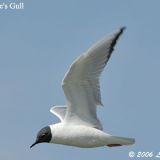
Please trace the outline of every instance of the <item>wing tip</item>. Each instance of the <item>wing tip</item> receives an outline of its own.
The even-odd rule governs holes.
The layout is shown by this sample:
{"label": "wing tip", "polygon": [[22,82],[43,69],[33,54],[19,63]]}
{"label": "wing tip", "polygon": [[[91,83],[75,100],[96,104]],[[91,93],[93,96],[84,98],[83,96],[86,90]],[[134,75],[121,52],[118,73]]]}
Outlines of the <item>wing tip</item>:
{"label": "wing tip", "polygon": [[111,55],[112,51],[113,53],[114,47],[115,46],[117,41],[126,28],[125,26],[122,27],[118,30],[120,31],[117,31],[115,36],[111,44],[109,52],[110,53],[107,58],[109,59]]}
{"label": "wing tip", "polygon": [[125,29],[126,31],[126,26],[122,26],[120,29],[120,30],[122,33]]}
{"label": "wing tip", "polygon": [[119,28],[121,29],[118,30],[120,30],[117,36],[117,40],[121,34],[126,30],[126,26],[123,26]]}

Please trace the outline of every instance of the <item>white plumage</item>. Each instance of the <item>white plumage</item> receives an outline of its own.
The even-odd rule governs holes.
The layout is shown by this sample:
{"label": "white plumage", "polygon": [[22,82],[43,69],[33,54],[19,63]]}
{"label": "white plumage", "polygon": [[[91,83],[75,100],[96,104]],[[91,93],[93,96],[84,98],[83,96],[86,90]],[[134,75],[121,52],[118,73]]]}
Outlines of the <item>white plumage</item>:
{"label": "white plumage", "polygon": [[[102,130],[102,126],[97,116],[96,111],[96,105],[102,105],[100,90],[99,78],[101,73],[106,65],[110,57],[115,45],[117,40],[122,33],[125,28],[124,27],[119,30],[113,33],[99,41],[90,48],[84,53],[77,58],[71,65],[69,69],[65,75],[62,83],[62,87],[64,91],[65,95],[67,99],[67,106],[63,107],[55,107],[51,108],[51,112],[58,116],[65,125],[72,125],[79,127],[85,126],[95,128]],[[135,140],[131,139],[131,143]]]}
{"label": "white plumage", "polygon": [[[113,136],[102,131],[102,125],[97,116],[96,109],[97,105],[102,105],[99,80],[101,73],[106,65],[110,57],[116,43],[119,37],[123,32],[125,28],[123,27],[99,41],[90,48],[84,53],[79,56],[71,65],[69,69],[65,75],[62,83],[62,87],[64,91],[67,100],[67,104],[63,106],[54,106],[49,110],[58,117],[62,121],[56,124],[50,125],[52,136],[50,143],[55,143],[73,146],[82,147],[90,147],[109,146],[109,147],[125,145],[129,145],[133,144],[135,140],[131,138],[128,138]],[[40,133],[40,134],[44,133],[44,128]]]}
{"label": "white plumage", "polygon": [[[64,119],[64,123],[65,122],[69,124],[80,125],[84,125],[97,128],[98,129],[102,129],[102,126],[100,122],[97,117],[96,110],[96,106],[98,105],[102,105],[101,99],[99,79],[100,75],[107,63],[113,50],[114,45],[115,45],[117,40],[122,33],[124,29],[125,28],[121,28],[121,29],[114,33],[106,37],[99,41],[90,48],[84,53],[77,58],[71,65],[69,69],[65,75],[63,80],[62,83],[62,87],[64,91],[65,95],[67,99],[67,105],[66,114]],[[51,110],[51,111],[57,109],[57,106],[56,108]]]}

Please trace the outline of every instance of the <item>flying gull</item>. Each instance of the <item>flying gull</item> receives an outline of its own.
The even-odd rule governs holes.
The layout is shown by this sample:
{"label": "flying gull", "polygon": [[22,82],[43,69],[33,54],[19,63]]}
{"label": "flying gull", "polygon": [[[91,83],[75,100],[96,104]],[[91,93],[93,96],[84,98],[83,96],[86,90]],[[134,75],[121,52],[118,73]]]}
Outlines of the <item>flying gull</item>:
{"label": "flying gull", "polygon": [[103,131],[102,125],[100,121],[97,116],[96,110],[98,106],[102,105],[100,90],[100,85],[99,80],[101,73],[106,65],[113,51],[115,46],[118,39],[125,29],[124,26],[113,33],[107,36],[93,45],[85,52],[78,57],[71,65],[69,69],[66,73],[62,82],[62,87],[67,100],[66,105],[60,106],[55,106],[50,109],[50,112],[57,116],[60,120],[60,122],[56,124],[49,125],[43,128],[38,132],[36,140],[30,147],[31,148],[35,145],[43,142],[60,144],[84,148],[88,148],[106,146],[111,147],[131,145],[135,142],[134,138],[129,138],[114,136]]}

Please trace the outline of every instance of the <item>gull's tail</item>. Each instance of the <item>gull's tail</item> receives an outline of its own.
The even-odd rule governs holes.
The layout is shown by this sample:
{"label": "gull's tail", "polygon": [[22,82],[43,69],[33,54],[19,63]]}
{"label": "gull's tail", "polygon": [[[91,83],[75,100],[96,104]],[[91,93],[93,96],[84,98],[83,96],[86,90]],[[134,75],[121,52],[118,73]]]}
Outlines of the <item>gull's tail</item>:
{"label": "gull's tail", "polygon": [[127,138],[123,137],[111,136],[109,141],[108,142],[107,146],[110,147],[114,147],[126,145],[131,145],[135,143],[135,139],[133,138]]}

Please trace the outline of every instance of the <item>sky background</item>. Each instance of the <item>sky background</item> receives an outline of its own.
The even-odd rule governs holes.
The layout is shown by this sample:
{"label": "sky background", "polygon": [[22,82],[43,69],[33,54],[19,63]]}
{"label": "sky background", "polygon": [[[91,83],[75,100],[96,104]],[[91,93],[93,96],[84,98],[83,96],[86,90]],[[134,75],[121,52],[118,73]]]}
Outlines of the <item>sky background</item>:
{"label": "sky background", "polygon": [[[156,0],[152,1],[138,0],[131,1],[127,0],[67,0],[69,1],[61,0],[36,1],[28,0],[24,1],[12,0],[15,2],[24,2],[25,10],[0,10],[0,128],[0,159],[11,160],[42,160],[46,159],[63,160],[69,159],[74,160],[90,159],[95,160],[99,159],[103,160],[110,159],[131,159],[128,155],[129,151],[142,152],[152,152],[155,154],[160,152],[160,144],[159,140],[160,130],[159,124],[160,120],[160,42],[160,1]],[[64,75],[72,61],[95,42],[105,35],[114,31],[122,26],[128,27],[116,45],[115,50],[101,77],[101,83],[102,101],[105,107],[98,107],[98,114],[105,131],[111,134],[119,136],[134,137],[136,141],[135,145],[128,147],[109,148],[105,147],[90,149],[83,149],[54,144],[40,144],[31,149],[29,147],[35,140],[37,132],[43,127],[49,124],[56,123],[60,121],[48,111],[52,105],[59,104],[65,104],[65,98],[60,84]],[[5,0],[0,2],[8,3],[12,1]]]}

